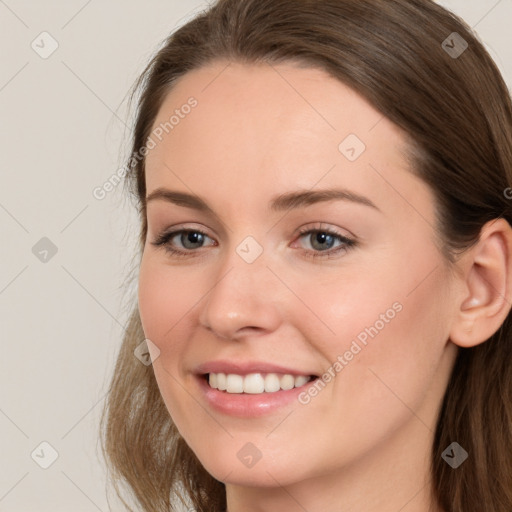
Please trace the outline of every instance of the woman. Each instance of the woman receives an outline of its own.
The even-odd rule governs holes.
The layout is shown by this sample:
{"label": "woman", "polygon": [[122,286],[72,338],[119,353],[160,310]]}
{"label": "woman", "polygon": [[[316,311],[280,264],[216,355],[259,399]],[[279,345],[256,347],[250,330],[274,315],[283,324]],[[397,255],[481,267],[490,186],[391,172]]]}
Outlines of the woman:
{"label": "woman", "polygon": [[[170,36],[135,85],[140,92],[128,177],[141,213],[139,296],[120,352],[104,414],[104,449],[115,478],[123,478],[144,511],[178,510],[179,500],[199,511],[363,511],[510,512],[512,505],[511,255],[512,109],[509,93],[493,61],[465,23],[430,0],[221,0]],[[147,345],[153,365],[139,356]]]}

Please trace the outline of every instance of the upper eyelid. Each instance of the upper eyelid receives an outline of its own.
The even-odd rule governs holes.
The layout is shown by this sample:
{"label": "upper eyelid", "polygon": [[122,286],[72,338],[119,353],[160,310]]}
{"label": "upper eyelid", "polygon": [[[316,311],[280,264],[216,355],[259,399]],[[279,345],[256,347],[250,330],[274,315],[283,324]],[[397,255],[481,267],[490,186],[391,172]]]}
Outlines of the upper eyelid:
{"label": "upper eyelid", "polygon": [[[307,224],[298,228],[293,231],[294,236],[304,235],[311,231],[316,232],[330,232],[333,234],[347,238],[357,238],[345,228],[339,228],[331,227],[324,222],[318,221],[313,221],[312,224],[319,224],[319,226],[315,226]],[[200,232],[211,238],[214,238],[206,231],[210,231],[202,227],[191,226],[187,225],[181,226],[180,225],[168,229],[164,229],[159,232],[157,230],[157,236],[168,235],[175,235],[182,232]],[[346,234],[341,233],[340,230],[346,231]]]}

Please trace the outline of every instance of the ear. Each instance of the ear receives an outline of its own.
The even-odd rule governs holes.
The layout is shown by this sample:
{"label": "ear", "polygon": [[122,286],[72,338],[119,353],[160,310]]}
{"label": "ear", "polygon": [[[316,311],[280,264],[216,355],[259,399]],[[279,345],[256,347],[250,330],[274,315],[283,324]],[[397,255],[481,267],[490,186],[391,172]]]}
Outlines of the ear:
{"label": "ear", "polygon": [[482,227],[479,240],[461,259],[463,283],[462,290],[457,299],[456,316],[450,332],[450,341],[461,347],[472,347],[484,342],[490,338],[500,327],[505,320],[512,306],[512,228],[504,218],[499,218],[488,222]]}

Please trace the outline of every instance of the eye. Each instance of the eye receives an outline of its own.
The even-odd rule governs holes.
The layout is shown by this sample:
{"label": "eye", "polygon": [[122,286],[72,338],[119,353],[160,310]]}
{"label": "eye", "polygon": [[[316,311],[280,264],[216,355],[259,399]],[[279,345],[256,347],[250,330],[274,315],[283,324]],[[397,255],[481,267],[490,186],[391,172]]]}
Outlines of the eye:
{"label": "eye", "polygon": [[[196,229],[183,229],[181,230],[177,230],[167,233],[162,233],[152,244],[158,247],[163,247],[169,254],[176,256],[190,256],[192,252],[198,252],[194,250],[200,248],[206,237],[211,239],[207,234],[200,230]],[[175,249],[176,243],[172,240],[175,239],[182,245],[183,249]]]}
{"label": "eye", "polygon": [[[331,258],[346,252],[357,245],[356,241],[341,234],[334,230],[326,230],[319,228],[302,228],[299,232],[299,239],[304,238],[310,241],[310,245],[311,249],[302,249],[303,255],[307,258]],[[196,250],[202,248],[206,239],[210,239],[213,243],[208,245],[214,246],[218,244],[200,229],[181,229],[165,233],[160,234],[152,244],[157,247],[163,247],[168,254],[177,257],[194,257],[199,255],[200,251]],[[338,246],[333,248],[336,239],[340,242]]]}
{"label": "eye", "polygon": [[[304,252],[305,257],[310,258],[331,258],[336,255],[346,252],[357,245],[356,241],[341,234],[334,230],[303,228],[299,232],[299,238],[304,238],[310,242],[312,249]],[[332,248],[337,239],[340,243],[336,248]]]}

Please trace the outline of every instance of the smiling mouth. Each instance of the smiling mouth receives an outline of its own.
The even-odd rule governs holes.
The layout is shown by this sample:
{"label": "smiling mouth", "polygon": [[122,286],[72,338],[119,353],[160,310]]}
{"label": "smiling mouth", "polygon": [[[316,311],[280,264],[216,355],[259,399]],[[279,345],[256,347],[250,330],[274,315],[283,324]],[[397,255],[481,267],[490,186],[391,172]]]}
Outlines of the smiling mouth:
{"label": "smiling mouth", "polygon": [[246,375],[219,373],[209,373],[202,376],[212,389],[233,394],[252,394],[273,393],[279,391],[284,391],[303,386],[319,377],[312,375],[298,375],[271,373],[251,373]]}

